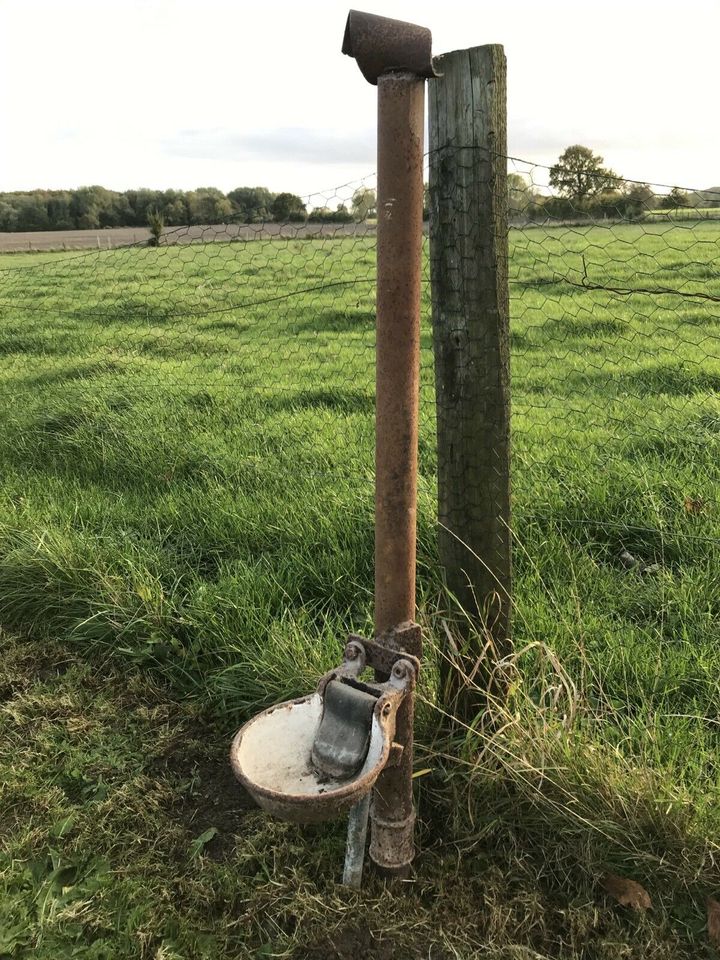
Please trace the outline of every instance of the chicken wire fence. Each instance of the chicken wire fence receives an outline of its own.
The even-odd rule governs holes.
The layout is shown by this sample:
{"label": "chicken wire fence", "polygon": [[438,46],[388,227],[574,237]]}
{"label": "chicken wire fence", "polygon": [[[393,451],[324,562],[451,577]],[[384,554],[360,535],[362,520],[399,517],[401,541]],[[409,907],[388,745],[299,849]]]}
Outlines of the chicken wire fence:
{"label": "chicken wire fence", "polygon": [[[156,247],[142,240],[121,248],[3,256],[0,270],[1,456],[21,511],[23,475],[28,463],[55,482],[104,485],[120,495],[133,486],[162,497],[187,482],[210,495],[219,486],[313,499],[319,504],[350,488],[361,510],[371,510],[373,478],[375,235],[374,176],[307,198],[305,209],[317,215],[287,222],[238,223],[165,229]],[[531,527],[589,545],[603,561],[644,568],[671,560],[674,552],[717,542],[718,454],[720,443],[720,215],[709,197],[703,209],[657,209],[658,187],[618,180],[590,203],[555,196],[549,185],[549,168],[509,157],[509,257],[513,438],[513,529],[521,548]],[[430,273],[426,241],[421,348],[420,482],[421,537],[433,534],[437,472]],[[484,489],[484,476],[461,476],[455,482]]]}
{"label": "chicken wire fence", "polygon": [[[374,225],[342,216],[340,222],[283,222],[233,223],[165,229],[157,247],[144,240],[121,248],[6,257],[0,277],[2,392],[13,403],[4,405],[6,448],[14,452],[32,445],[30,461],[44,460],[48,469],[83,471],[88,479],[172,486],[182,481],[236,484],[282,483],[282,476],[299,472],[317,478],[351,473],[367,486],[372,465]],[[308,206],[333,210],[373,184],[372,178],[308,199]],[[145,444],[147,429],[153,431],[153,446]]]}
{"label": "chicken wire fence", "polygon": [[694,193],[697,208],[671,206],[676,195],[691,202],[692,192],[666,186],[613,178],[596,197],[579,201],[556,196],[549,186],[552,168],[509,160],[511,357],[512,369],[514,510],[542,536],[558,534],[584,546],[594,562],[646,572],[709,559],[708,547],[720,544],[717,517],[720,435],[720,194]]}

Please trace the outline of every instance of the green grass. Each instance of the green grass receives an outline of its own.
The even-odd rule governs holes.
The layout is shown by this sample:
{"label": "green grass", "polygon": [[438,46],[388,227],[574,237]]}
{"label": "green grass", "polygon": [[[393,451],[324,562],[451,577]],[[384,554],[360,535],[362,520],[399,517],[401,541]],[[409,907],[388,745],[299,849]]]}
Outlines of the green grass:
{"label": "green grass", "polygon": [[[334,887],[342,855],[342,825],[313,832],[270,823],[241,804],[225,782],[225,750],[232,728],[261,705],[306,691],[335,659],[347,630],[369,631],[372,613],[373,301],[374,246],[371,239],[259,241],[61,255],[16,255],[0,259],[0,621],[11,634],[3,639],[8,678],[1,710],[0,957],[160,957],[355,956],[362,950],[362,922],[393,944],[394,956],[473,957],[705,957],[703,898],[717,889],[718,731],[720,360],[717,305],[695,294],[720,296],[717,225],[664,223],[515,230],[511,254],[516,649],[511,699],[495,726],[438,735],[432,666],[427,671],[420,722],[418,763],[423,847],[415,885],[387,900],[377,880],[358,899]],[[435,457],[431,344],[426,295],[423,341],[419,547],[419,611],[435,656],[441,655],[447,609],[434,548]],[[608,867],[645,883],[655,904],[647,920],[621,914],[598,890],[597,878]],[[586,289],[587,285],[679,291],[629,295]],[[618,558],[626,548],[650,571],[627,571]],[[200,851],[191,843],[212,826],[220,833]],[[205,810],[210,793],[224,801]]]}

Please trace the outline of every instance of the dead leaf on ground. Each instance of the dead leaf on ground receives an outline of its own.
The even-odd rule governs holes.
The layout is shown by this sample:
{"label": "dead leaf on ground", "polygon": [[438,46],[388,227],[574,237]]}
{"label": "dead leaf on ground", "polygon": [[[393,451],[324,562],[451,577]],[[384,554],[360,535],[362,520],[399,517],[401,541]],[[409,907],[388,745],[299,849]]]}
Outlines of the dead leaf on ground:
{"label": "dead leaf on ground", "polygon": [[706,902],[707,906],[707,927],[709,940],[713,946],[720,949],[720,903],[715,899],[708,897]]}
{"label": "dead leaf on ground", "polygon": [[684,507],[687,514],[698,514],[706,507],[706,502],[702,497],[694,498],[689,496],[685,496],[684,501]]}
{"label": "dead leaf on ground", "polygon": [[646,910],[652,907],[650,896],[643,886],[637,882],[608,872],[601,881],[603,887],[620,905],[629,907],[635,910]]}

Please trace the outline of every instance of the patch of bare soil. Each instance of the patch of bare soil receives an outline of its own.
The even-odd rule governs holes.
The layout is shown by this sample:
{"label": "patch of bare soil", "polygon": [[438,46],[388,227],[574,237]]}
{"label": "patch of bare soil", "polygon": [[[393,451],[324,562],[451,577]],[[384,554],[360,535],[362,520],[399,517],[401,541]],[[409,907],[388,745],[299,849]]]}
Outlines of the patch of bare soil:
{"label": "patch of bare soil", "polygon": [[293,954],[293,960],[451,960],[445,951],[428,944],[426,940],[422,942],[413,942],[406,937],[371,931],[367,927],[357,926],[347,926],[331,936]]}
{"label": "patch of bare soil", "polygon": [[150,773],[165,777],[174,788],[175,799],[169,814],[186,829],[189,837],[195,838],[213,826],[218,832],[203,850],[205,854],[216,860],[225,859],[233,850],[243,817],[251,809],[256,809],[253,801],[232,774],[225,743],[218,742],[218,731],[207,729],[207,737],[212,739],[210,743],[195,735],[191,741],[180,735],[162,756],[152,761]]}

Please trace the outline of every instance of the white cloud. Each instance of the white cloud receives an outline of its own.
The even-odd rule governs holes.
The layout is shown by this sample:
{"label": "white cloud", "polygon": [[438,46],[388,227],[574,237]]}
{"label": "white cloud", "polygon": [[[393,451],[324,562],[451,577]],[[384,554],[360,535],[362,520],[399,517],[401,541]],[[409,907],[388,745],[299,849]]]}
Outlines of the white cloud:
{"label": "white cloud", "polygon": [[375,131],[336,133],[304,127],[278,127],[280,128],[241,132],[225,129],[180,131],[177,135],[163,142],[162,147],[166,155],[206,160],[233,158],[238,161],[286,162],[290,157],[294,163],[331,165],[363,163],[370,168],[375,164]]}
{"label": "white cloud", "polygon": [[[330,185],[355,180],[373,171],[376,93],[340,49],[349,0],[263,0],[62,0],[0,0],[0,190],[99,183],[118,189],[134,186],[185,187],[213,184],[225,189],[249,183],[306,194]],[[680,16],[675,0],[607,0],[600,8],[573,0],[508,0],[491,6],[471,0],[383,0],[382,13],[432,27],[435,53],[490,42],[504,42],[508,60],[510,152],[549,164],[568,143],[583,142],[603,154],[608,165],[634,179],[704,186],[720,181],[720,129],[709,112],[716,81],[720,6],[716,0],[686,0]]]}

